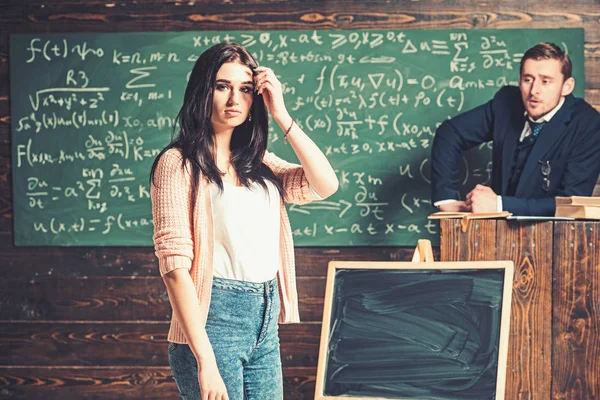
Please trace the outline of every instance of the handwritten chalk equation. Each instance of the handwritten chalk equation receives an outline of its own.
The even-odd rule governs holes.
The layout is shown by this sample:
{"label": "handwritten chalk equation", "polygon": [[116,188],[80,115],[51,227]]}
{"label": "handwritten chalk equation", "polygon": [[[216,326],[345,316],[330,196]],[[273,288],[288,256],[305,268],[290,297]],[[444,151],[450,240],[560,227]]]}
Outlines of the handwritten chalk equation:
{"label": "handwritten chalk equation", "polygon": [[[572,57],[583,57],[582,33],[569,30],[508,30],[353,30],[162,32],[89,34],[24,34],[11,36],[11,132],[15,234],[15,243],[28,245],[115,244],[151,245],[152,224],[149,173],[155,158],[178,132],[177,117],[191,69],[198,56],[211,46],[226,40],[246,46],[261,66],[271,67],[281,82],[286,106],[298,125],[309,135],[333,164],[341,186],[333,197],[308,204],[287,206],[297,245],[414,244],[415,237],[437,240],[437,227],[425,217],[435,209],[430,202],[430,153],[436,130],[445,120],[488,101],[500,87],[518,84],[520,59],[527,48],[540,41],[555,41],[568,49]],[[459,164],[457,180],[461,193],[478,183],[489,184],[491,177],[491,146],[488,142],[466,153]],[[298,161],[289,145],[284,145],[282,129],[271,120],[268,132],[268,150],[291,162]]]}

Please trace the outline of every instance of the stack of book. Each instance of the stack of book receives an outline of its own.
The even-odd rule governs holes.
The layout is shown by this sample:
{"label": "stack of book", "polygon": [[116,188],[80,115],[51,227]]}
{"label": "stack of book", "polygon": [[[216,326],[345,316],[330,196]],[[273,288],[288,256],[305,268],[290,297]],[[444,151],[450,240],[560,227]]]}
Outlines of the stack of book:
{"label": "stack of book", "polygon": [[572,197],[556,197],[556,208],[555,217],[566,217],[580,219],[591,219],[600,220],[600,197],[570,196]]}

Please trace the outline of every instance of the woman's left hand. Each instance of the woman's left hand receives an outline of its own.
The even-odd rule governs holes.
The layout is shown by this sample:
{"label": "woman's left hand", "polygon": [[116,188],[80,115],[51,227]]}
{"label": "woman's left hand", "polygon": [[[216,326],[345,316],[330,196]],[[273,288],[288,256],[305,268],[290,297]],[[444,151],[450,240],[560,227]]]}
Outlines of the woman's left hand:
{"label": "woman's left hand", "polygon": [[284,101],[283,96],[282,84],[275,75],[272,69],[265,67],[258,67],[254,70],[258,73],[254,76],[255,84],[255,89],[257,90],[258,94],[263,96],[264,102],[267,109],[275,120],[287,112]]}

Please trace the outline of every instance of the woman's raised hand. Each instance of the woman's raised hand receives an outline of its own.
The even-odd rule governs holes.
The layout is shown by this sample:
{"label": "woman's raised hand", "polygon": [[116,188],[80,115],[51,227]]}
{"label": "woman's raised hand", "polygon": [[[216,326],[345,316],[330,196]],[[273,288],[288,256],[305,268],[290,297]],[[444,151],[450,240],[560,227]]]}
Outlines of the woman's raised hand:
{"label": "woman's raised hand", "polygon": [[263,95],[264,102],[267,109],[276,121],[278,117],[285,115],[287,112],[284,101],[283,96],[282,84],[275,75],[272,69],[265,67],[258,67],[255,69],[256,75],[254,76],[255,84],[255,89],[259,95]]}

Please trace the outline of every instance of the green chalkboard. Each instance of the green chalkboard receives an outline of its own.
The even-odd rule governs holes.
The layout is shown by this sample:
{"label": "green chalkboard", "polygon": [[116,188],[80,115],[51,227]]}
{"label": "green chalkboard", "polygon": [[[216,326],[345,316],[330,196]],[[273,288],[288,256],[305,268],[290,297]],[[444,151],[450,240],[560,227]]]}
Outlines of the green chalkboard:
{"label": "green chalkboard", "polygon": [[[437,240],[438,226],[425,218],[430,213],[429,162],[430,146],[436,127],[441,121],[489,100],[500,86],[517,83],[520,58],[525,50],[540,41],[552,41],[566,48],[573,60],[577,96],[584,96],[583,29],[558,29],[554,30],[266,31],[118,33],[104,34],[28,34],[10,35],[11,113],[14,222],[15,245],[151,245],[152,227],[148,174],[155,155],[169,142],[189,72],[198,55],[213,44],[227,39],[247,46],[261,64],[272,67],[284,84],[286,103],[291,114],[329,157],[342,183],[337,194],[321,202],[288,207],[296,245],[413,245],[419,237]],[[466,154],[461,178],[464,192],[476,183],[489,181],[490,149],[485,145]],[[271,126],[269,149],[285,159],[296,161],[291,148],[283,144],[281,131]]]}
{"label": "green chalkboard", "polygon": [[508,261],[448,262],[425,263],[379,262],[330,262],[327,280],[315,394],[315,400],[351,399],[456,400],[478,399],[483,400],[504,399],[506,376],[512,284],[514,269],[513,263]]}

